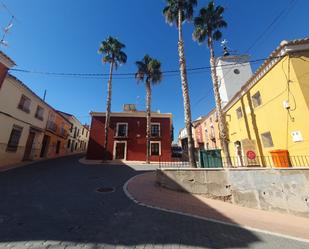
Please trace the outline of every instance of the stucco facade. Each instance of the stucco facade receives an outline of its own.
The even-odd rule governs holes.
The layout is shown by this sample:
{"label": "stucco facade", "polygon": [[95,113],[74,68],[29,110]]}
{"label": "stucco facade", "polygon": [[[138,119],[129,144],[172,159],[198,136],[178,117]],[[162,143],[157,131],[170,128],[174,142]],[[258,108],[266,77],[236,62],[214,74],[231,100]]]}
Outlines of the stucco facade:
{"label": "stucco facade", "polygon": [[[243,157],[246,156],[246,146],[249,146],[258,156],[269,157],[272,150],[288,150],[290,157],[309,155],[309,69],[308,65],[309,61],[309,39],[287,42],[283,42],[271,55],[246,84],[231,100],[225,108],[230,140],[229,147],[232,156],[237,156],[237,152],[240,148]],[[261,160],[259,165],[268,164]]]}
{"label": "stucco facade", "polygon": [[[1,159],[0,166],[12,164],[20,162],[23,160],[35,160],[40,158],[40,151],[49,113],[54,111],[46,103],[39,98],[28,88],[24,84],[14,77],[8,74],[4,80],[0,92],[0,122],[1,126],[0,133],[0,157]],[[8,149],[8,143],[12,134],[13,127],[17,127],[21,132],[17,148],[12,150]],[[26,98],[29,104],[24,109],[21,105],[21,99]],[[26,151],[27,142],[32,144],[30,151]],[[42,110],[38,116],[38,107]],[[33,140],[32,142],[28,140],[30,135]]]}
{"label": "stucco facade", "polygon": [[65,117],[71,122],[72,126],[70,130],[69,135],[67,141],[67,147],[68,153],[83,153],[87,151],[87,149],[89,138],[89,127],[86,125],[82,125],[80,122],[74,115],[59,111],[59,113]]}
{"label": "stucco facade", "polygon": [[68,133],[72,124],[38,96],[22,82],[15,77],[7,73],[8,69],[16,64],[0,51],[0,81],[0,109],[0,167],[5,167],[11,165],[20,163],[23,161],[31,161],[43,158],[50,158],[67,154],[66,143]]}
{"label": "stucco facade", "polygon": [[202,136],[204,147],[204,149],[208,150],[217,149],[221,148],[219,133],[219,129],[218,122],[216,115],[215,109],[213,109],[204,119],[202,123],[200,124],[200,128],[202,132]]}
{"label": "stucco facade", "polygon": [[40,157],[43,158],[50,158],[54,157],[63,156],[69,154],[69,150],[67,148],[67,143],[70,130],[72,126],[69,120],[58,112],[54,110],[49,112],[49,114],[43,139],[41,148]]}
{"label": "stucco facade", "polygon": [[[123,112],[121,113],[111,113],[108,145],[106,153],[106,159],[113,160],[117,159],[131,161],[146,161],[146,112]],[[171,159],[172,129],[172,115],[168,114],[152,113],[152,117],[151,121],[153,125],[157,127],[159,131],[157,135],[151,138],[151,148],[153,148],[155,153],[151,152],[150,161],[159,161],[160,158],[165,161]],[[90,136],[87,154],[87,158],[90,159],[99,160],[104,158],[104,137],[105,113],[91,113],[92,117],[90,132]],[[122,134],[118,134],[121,127],[124,128]],[[118,151],[120,151],[120,156],[118,155]]]}

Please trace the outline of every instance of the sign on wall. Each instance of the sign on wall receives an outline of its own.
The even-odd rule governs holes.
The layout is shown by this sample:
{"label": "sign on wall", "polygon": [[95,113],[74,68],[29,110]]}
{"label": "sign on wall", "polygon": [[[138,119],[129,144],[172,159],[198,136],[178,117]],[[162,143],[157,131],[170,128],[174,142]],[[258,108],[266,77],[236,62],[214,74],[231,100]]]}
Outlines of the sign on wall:
{"label": "sign on wall", "polygon": [[242,141],[241,139],[242,155],[244,156],[243,160],[244,166],[260,166],[260,161],[258,155],[258,153],[256,147],[256,140],[244,139]]}

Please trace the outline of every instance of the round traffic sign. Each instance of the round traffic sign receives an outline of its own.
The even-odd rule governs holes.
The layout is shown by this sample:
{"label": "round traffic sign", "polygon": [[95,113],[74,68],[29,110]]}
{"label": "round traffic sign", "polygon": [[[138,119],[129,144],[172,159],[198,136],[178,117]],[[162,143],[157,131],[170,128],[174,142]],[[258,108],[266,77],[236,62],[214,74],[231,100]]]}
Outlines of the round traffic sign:
{"label": "round traffic sign", "polygon": [[256,153],[254,151],[249,150],[248,152],[247,150],[247,154],[246,152],[248,159],[252,160],[256,158]]}

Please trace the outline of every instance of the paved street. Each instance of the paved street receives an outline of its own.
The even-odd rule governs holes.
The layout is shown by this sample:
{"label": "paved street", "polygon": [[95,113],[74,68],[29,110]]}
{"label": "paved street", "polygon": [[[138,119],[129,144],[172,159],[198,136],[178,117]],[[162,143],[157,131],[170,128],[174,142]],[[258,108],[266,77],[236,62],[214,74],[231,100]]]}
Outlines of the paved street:
{"label": "paved street", "polygon": [[[219,248],[308,248],[309,245],[301,242],[253,232],[242,229],[196,219],[176,214],[169,213],[140,206],[131,201],[123,192],[123,186],[128,179],[146,171],[137,171],[132,168],[122,165],[110,165],[104,166],[79,164],[77,156],[73,156],[34,164],[24,167],[0,173],[0,248],[76,248]],[[104,191],[108,190],[113,187],[115,192],[98,192],[97,189]]]}

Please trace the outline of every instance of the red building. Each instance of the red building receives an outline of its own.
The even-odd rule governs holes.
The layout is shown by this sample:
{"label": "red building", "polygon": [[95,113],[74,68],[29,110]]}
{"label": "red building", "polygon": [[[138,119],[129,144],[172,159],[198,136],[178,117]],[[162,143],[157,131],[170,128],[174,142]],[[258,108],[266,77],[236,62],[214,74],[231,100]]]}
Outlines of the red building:
{"label": "red building", "polygon": [[[138,111],[124,111],[126,112],[111,113],[109,134],[108,138],[107,155],[106,159],[111,160],[146,161],[146,113]],[[152,113],[151,126],[151,132],[150,161],[158,161],[160,158],[166,161],[171,159],[172,129],[172,114]],[[89,142],[87,154],[87,159],[98,160],[103,159],[104,155],[104,141],[105,113],[92,112],[91,114],[92,118]]]}

